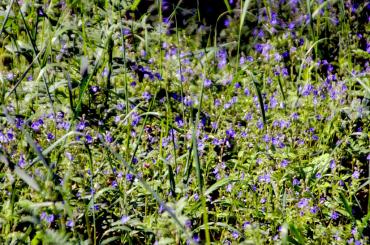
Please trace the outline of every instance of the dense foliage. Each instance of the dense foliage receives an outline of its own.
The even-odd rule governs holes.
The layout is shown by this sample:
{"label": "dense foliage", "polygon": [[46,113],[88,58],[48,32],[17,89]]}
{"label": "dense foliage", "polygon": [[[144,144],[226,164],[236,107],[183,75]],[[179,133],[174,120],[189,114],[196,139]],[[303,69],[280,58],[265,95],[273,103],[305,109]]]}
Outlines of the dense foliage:
{"label": "dense foliage", "polygon": [[105,1],[71,0],[63,1],[9,0],[0,2],[0,80],[1,84],[0,143],[0,244],[217,244],[368,244],[370,211],[370,119],[370,2],[342,0],[219,1],[211,11],[206,4],[191,5],[189,0],[171,6],[172,1]]}

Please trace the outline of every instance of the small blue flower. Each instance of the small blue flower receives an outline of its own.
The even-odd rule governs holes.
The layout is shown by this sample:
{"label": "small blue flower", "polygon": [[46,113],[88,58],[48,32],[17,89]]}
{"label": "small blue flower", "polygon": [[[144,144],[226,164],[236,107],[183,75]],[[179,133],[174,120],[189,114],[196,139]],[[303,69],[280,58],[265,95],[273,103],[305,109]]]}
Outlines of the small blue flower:
{"label": "small blue flower", "polygon": [[330,168],[333,169],[336,167],[336,164],[334,159],[330,161]]}
{"label": "small blue flower", "polygon": [[66,226],[70,228],[72,228],[74,225],[75,224],[73,220],[69,219],[68,219],[66,223]]}
{"label": "small blue flower", "polygon": [[283,168],[287,167],[288,163],[289,163],[287,159],[283,159],[281,162],[280,166],[281,164],[281,168],[282,166]]}
{"label": "small blue flower", "polygon": [[292,186],[296,186],[300,185],[300,181],[298,179],[294,178],[292,184],[294,185]]}
{"label": "small blue flower", "polygon": [[236,231],[235,230],[232,234],[233,238],[236,239],[239,237],[239,233]]}
{"label": "small blue flower", "polygon": [[352,175],[353,178],[358,179],[360,176],[360,172],[357,170],[355,170]]}
{"label": "small blue flower", "polygon": [[307,206],[308,206],[309,199],[305,198],[302,198],[298,203],[298,207],[301,208],[301,209],[306,207]]}
{"label": "small blue flower", "polygon": [[20,168],[24,168],[26,166],[26,162],[23,153],[22,155],[21,153],[20,158],[18,162],[18,165]]}
{"label": "small blue flower", "polygon": [[226,130],[226,133],[227,137],[232,138],[234,138],[236,134],[234,130],[231,128],[230,128]]}
{"label": "small blue flower", "polygon": [[121,218],[121,224],[126,224],[130,219],[130,217],[125,215],[124,214]]}
{"label": "small blue flower", "polygon": [[212,81],[209,79],[205,79],[204,82],[204,87],[207,88],[211,86],[212,85]]}
{"label": "small blue flower", "polygon": [[126,175],[126,180],[129,182],[133,182],[134,178],[134,175],[129,173],[127,174]]}
{"label": "small blue flower", "polygon": [[150,100],[152,96],[149,92],[145,91],[142,95],[143,98],[147,101],[149,101]]}
{"label": "small blue flower", "polygon": [[316,214],[318,211],[318,207],[316,206],[314,206],[310,208],[310,211],[312,214]]}
{"label": "small blue flower", "polygon": [[339,214],[337,212],[333,211],[330,216],[332,218],[330,219],[337,220],[339,218]]}

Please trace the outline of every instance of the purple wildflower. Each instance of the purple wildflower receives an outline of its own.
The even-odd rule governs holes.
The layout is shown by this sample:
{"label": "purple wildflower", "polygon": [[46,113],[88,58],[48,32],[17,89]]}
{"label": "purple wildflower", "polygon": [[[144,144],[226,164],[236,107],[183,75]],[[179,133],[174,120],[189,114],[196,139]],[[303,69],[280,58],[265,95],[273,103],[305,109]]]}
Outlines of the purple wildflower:
{"label": "purple wildflower", "polygon": [[292,184],[294,185],[292,186],[296,186],[300,185],[300,181],[298,179],[294,178]]}
{"label": "purple wildflower", "polygon": [[130,217],[125,215],[124,214],[121,218],[121,224],[126,224],[130,219]]}
{"label": "purple wildflower", "polygon": [[339,218],[339,214],[337,212],[333,211],[330,216],[331,219],[336,220]]}
{"label": "purple wildflower", "polygon": [[234,138],[236,134],[234,130],[231,128],[230,128],[226,130],[226,133],[227,137],[232,138]]}
{"label": "purple wildflower", "polygon": [[298,203],[298,207],[302,209],[303,208],[304,208],[308,205],[309,199],[305,198],[302,198]]}
{"label": "purple wildflower", "polygon": [[152,96],[149,92],[145,91],[142,95],[143,98],[147,101],[149,101],[150,100]]}
{"label": "purple wildflower", "polygon": [[133,182],[134,178],[134,175],[129,173],[127,174],[126,175],[126,180],[129,182]]}
{"label": "purple wildflower", "polygon": [[360,176],[360,172],[357,170],[355,170],[352,175],[353,178],[358,179]]}
{"label": "purple wildflower", "polygon": [[281,164],[281,168],[282,166],[283,168],[287,167],[288,163],[289,163],[287,159],[283,159],[281,162],[280,166]]}

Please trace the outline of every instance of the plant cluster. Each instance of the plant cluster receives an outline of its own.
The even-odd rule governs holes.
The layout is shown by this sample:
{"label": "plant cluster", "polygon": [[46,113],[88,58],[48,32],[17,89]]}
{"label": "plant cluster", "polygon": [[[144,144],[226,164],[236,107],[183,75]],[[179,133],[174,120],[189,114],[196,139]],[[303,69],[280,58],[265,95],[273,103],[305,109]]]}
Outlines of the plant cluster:
{"label": "plant cluster", "polygon": [[365,1],[336,0],[224,1],[227,11],[222,14],[216,27],[199,24],[199,18],[189,19],[181,29],[177,24],[177,9],[164,18],[161,11],[170,1],[158,0],[158,15],[133,19],[128,14],[142,1],[54,1],[10,0],[0,4],[0,80],[1,84],[0,143],[0,244],[217,244],[368,244],[370,211],[370,75],[370,4]]}

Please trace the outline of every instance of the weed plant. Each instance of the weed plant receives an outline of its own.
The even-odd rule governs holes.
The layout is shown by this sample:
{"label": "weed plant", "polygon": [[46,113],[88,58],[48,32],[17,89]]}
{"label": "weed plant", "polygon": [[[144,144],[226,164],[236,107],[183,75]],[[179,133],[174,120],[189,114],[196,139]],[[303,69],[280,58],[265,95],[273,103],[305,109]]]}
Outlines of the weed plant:
{"label": "weed plant", "polygon": [[135,9],[141,1],[106,1],[70,0],[64,1],[0,0],[0,190],[0,244],[369,244],[370,190],[369,170],[370,166],[370,64],[370,3],[366,1],[337,0],[224,1],[228,10],[219,17],[217,27],[201,25],[203,13],[194,9],[185,27],[179,28],[176,22],[183,9],[174,3],[172,15],[163,16],[161,9],[172,1],[155,1],[158,15],[129,17],[126,13]]}

